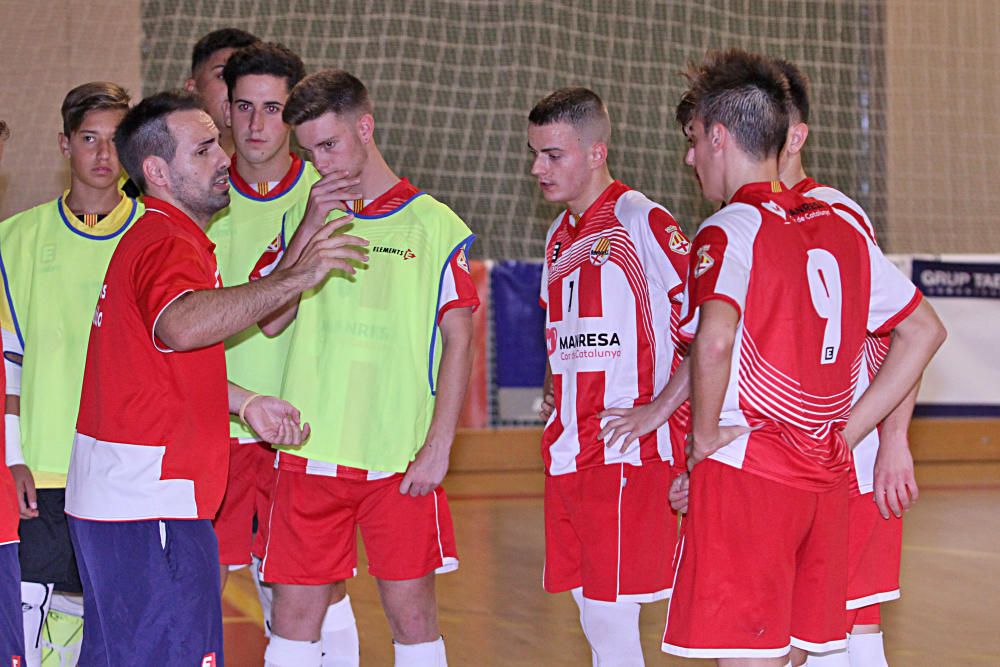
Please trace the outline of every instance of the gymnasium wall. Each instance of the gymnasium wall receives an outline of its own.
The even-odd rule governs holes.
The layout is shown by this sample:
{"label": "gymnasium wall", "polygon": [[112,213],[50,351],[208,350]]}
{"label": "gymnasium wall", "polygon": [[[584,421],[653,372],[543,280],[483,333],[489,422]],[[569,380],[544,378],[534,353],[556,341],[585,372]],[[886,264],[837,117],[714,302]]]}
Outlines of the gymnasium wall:
{"label": "gymnasium wall", "polygon": [[12,137],[8,140],[0,170],[0,219],[39,203],[55,198],[68,186],[68,169],[58,147],[57,135],[61,130],[60,105],[66,93],[75,85],[95,80],[110,80],[125,86],[136,100],[141,95],[140,50],[142,39],[140,23],[140,4],[138,0],[1,0],[0,8],[0,116],[11,127]]}
{"label": "gymnasium wall", "polygon": [[[991,220],[1000,201],[994,166],[1000,145],[1000,4],[990,0],[944,3],[928,0],[887,0],[869,4],[884,13],[884,99],[872,101],[885,111],[882,154],[867,169],[876,190],[869,205],[884,211],[883,240],[889,250],[901,253],[1000,252],[1000,227]],[[190,4],[134,0],[7,0],[0,3],[0,114],[14,130],[0,172],[0,218],[56,196],[65,186],[68,175],[54,138],[59,130],[58,106],[67,89],[84,81],[105,78],[120,82],[137,96],[151,83],[142,79],[142,66],[158,85],[179,84],[185,72],[175,64],[184,61],[202,27],[168,15]],[[646,142],[642,153],[648,161],[650,149],[664,154],[653,170],[632,174],[625,165],[632,153],[616,156],[624,176],[668,201],[689,227],[704,210],[685,181],[679,158],[680,142],[670,121],[671,101],[666,95],[644,92],[641,102],[649,111],[621,109],[622,101],[609,96],[622,142]],[[616,76],[638,77],[645,85],[658,75],[674,81],[682,59],[710,45],[746,43],[744,32],[756,24],[725,12],[728,3],[718,0],[668,14],[653,11],[647,18],[666,32],[620,36],[626,46],[606,52],[611,59],[627,47],[638,57],[649,57],[639,38],[668,41],[671,62],[643,73],[594,70],[594,86]],[[523,218],[552,213],[539,201],[529,178],[518,183],[501,185],[490,181],[459,181],[459,188],[487,187],[487,197],[472,203],[487,213],[472,222],[498,238],[504,233],[492,219],[511,219],[512,240],[491,247],[514,250],[509,256],[531,257],[537,240],[531,227],[516,227]],[[397,20],[381,25],[355,17],[354,37],[325,45],[313,38],[314,66],[325,52],[330,62],[372,47],[374,77],[405,54],[391,53],[392,40],[373,31],[406,33]],[[813,55],[792,47],[785,55],[827,62],[830,73],[819,78],[833,82],[848,76],[835,58],[859,54],[836,45],[862,38],[848,11],[821,16],[827,27],[818,33],[825,46]],[[525,33],[519,48],[530,49],[534,40],[577,41],[596,17],[555,3],[555,9],[534,16],[551,22],[570,21],[564,29]],[[519,124],[504,118],[494,127],[481,128],[483,138],[511,153],[502,167],[524,172]],[[819,175],[850,191],[866,168],[856,152],[813,167]],[[789,15],[761,26],[773,31],[764,45],[774,46],[775,35],[804,36],[800,26],[814,2],[779,2]],[[540,57],[528,64],[538,90],[568,81],[572,72],[544,75],[542,70],[563,65],[546,44],[551,62]],[[468,6],[498,26],[514,30],[525,17],[503,12],[490,15],[485,2],[450,3],[446,7]],[[294,20],[271,19],[272,31],[308,31],[302,16],[317,3],[299,2],[289,5]],[[264,3],[240,0],[247,7],[235,24],[256,29]],[[215,2],[199,23],[214,26],[224,24],[226,2]],[[814,141],[837,147],[824,135],[823,100],[818,100]],[[143,34],[144,25],[170,25],[170,35]],[[684,26],[706,21],[719,23],[717,34]],[[639,126],[660,119],[663,127],[646,136]],[[827,97],[825,105],[846,114],[846,102]],[[422,2],[413,6],[431,15],[440,2]],[[534,92],[517,94],[516,105],[530,105]],[[432,24],[423,23],[415,38],[427,41]],[[636,10],[636,3],[622,2],[622,13]],[[866,3],[836,3],[855,10]],[[518,135],[511,139],[497,139],[506,130]],[[491,61],[481,61],[476,67],[488,68]]]}

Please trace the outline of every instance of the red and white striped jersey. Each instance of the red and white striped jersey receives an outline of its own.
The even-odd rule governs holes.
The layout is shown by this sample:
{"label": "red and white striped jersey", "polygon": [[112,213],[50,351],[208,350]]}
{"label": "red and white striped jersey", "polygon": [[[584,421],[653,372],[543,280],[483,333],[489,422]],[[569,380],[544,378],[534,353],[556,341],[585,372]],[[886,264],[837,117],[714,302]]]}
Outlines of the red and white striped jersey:
{"label": "red and white striped jersey", "polygon": [[542,453],[547,473],[556,476],[595,466],[623,462],[637,465],[645,461],[673,460],[670,423],[640,439],[622,454],[617,443],[606,443],[597,439],[603,424],[597,415],[605,409],[647,404],[666,386],[675,357],[675,338],[690,244],[668,211],[618,181],[610,185],[577,221],[568,210],[554,220],[547,238],[540,299],[546,310],[546,342],[556,405],[542,436]]}
{"label": "red and white striped jersey", "polygon": [[[841,215],[848,215],[856,224],[873,242],[877,244],[875,229],[866,213],[858,203],[837,189],[820,184],[808,176],[791,189],[805,196],[818,199],[830,205]],[[879,430],[875,429],[864,438],[852,451],[854,465],[855,477],[851,485],[852,493],[870,493],[873,489],[874,467],[879,445]],[[889,335],[877,336],[868,335],[864,345],[864,364],[866,372],[860,374],[853,402],[856,402],[868,387],[871,380],[880,367],[888,351],[890,339]]]}
{"label": "red and white striped jersey", "polygon": [[740,314],[729,380],[719,424],[750,426],[756,429],[717,451],[711,458],[757,475],[806,490],[823,490],[837,483],[850,468],[850,453],[840,432],[849,415],[863,367],[866,333],[884,334],[915,309],[921,297],[912,283],[886,258],[856,221],[821,201],[790,191],[778,182],[749,184],[740,189],[726,206],[702,224],[695,239],[681,325],[684,336],[695,335],[698,308],[708,300],[719,299],[731,304]]}

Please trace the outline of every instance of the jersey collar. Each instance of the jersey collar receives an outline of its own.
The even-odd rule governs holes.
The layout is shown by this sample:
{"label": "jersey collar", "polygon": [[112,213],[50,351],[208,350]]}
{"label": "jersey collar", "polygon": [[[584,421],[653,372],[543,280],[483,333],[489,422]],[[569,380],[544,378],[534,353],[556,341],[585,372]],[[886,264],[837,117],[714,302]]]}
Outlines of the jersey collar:
{"label": "jersey collar", "polygon": [[138,206],[136,201],[126,196],[123,192],[119,191],[121,198],[118,204],[102,220],[92,227],[87,225],[82,221],[66,206],[65,201],[70,191],[66,190],[57,201],[57,206],[61,219],[69,230],[85,238],[95,240],[106,240],[114,238],[121,234],[135,219]]}
{"label": "jersey collar", "polygon": [[807,176],[797,183],[791,188],[792,191],[803,194],[822,186],[813,179]]}
{"label": "jersey collar", "polygon": [[368,203],[356,216],[361,219],[370,218],[384,217],[402,208],[422,192],[405,178],[402,178],[388,190]]}
{"label": "jersey collar", "polygon": [[729,203],[742,202],[753,200],[755,201],[763,197],[774,196],[789,192],[789,189],[780,182],[780,180],[770,181],[750,183],[742,186],[733,195]]}
{"label": "jersey collar", "polygon": [[606,188],[584,212],[577,221],[574,226],[571,222],[573,215],[569,208],[565,211],[563,219],[563,226],[568,229],[574,237],[592,220],[596,213],[611,199],[616,199],[622,194],[630,189],[627,185],[617,180],[615,180]]}
{"label": "jersey collar", "polygon": [[256,186],[248,183],[239,175],[237,168],[237,156],[235,152],[231,158],[231,164],[229,170],[229,177],[232,188],[241,195],[249,199],[257,201],[270,201],[278,198],[289,192],[297,183],[304,171],[305,165],[304,161],[294,153],[290,153],[292,160],[289,170],[274,188],[268,191],[267,195],[261,195],[257,190]]}
{"label": "jersey collar", "polygon": [[207,236],[200,226],[196,223],[185,213],[173,205],[161,199],[146,195],[142,198],[145,209],[144,219],[151,214],[160,215],[178,224],[191,234],[204,248],[210,252],[214,250],[215,246]]}

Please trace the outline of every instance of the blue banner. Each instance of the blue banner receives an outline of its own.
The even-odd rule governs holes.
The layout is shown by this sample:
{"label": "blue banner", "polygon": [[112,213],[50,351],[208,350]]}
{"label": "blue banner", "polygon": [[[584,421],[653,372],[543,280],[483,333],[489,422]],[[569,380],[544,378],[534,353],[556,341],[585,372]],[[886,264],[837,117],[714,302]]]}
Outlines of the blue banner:
{"label": "blue banner", "polygon": [[539,305],[539,296],[542,267],[540,262],[505,261],[494,264],[491,273],[491,289],[494,320],[495,380],[498,388],[540,388],[543,384],[547,359],[544,334],[545,312]]}
{"label": "blue banner", "polygon": [[1000,299],[1000,264],[933,261],[914,259],[912,263],[912,279],[925,296],[939,298],[955,298]]}

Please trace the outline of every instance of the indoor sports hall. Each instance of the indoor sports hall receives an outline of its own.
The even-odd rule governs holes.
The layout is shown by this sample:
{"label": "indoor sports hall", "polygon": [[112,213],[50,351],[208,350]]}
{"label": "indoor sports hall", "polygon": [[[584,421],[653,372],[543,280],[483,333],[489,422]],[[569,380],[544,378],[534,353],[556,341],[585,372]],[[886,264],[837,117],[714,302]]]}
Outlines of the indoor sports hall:
{"label": "indoor sports hall", "polygon": [[[439,614],[450,665],[562,667],[591,664],[573,599],[543,592],[544,539],[541,398],[546,365],[545,311],[537,306],[547,227],[560,209],[544,200],[532,175],[526,133],[528,112],[539,98],[562,86],[585,86],[599,92],[610,112],[614,134],[608,159],[613,175],[667,207],[691,239],[699,223],[714,212],[683,160],[688,143],[674,118],[686,64],[714,48],[739,47],[794,61],[811,80],[812,114],[805,164],[811,175],[848,193],[869,213],[882,249],[934,305],[949,335],[924,375],[909,434],[920,498],[904,520],[900,598],[881,607],[888,664],[909,667],[983,667],[1000,664],[1000,311],[1000,115],[1000,4],[994,0],[475,0],[284,0],[1,0],[0,5],[0,117],[11,128],[0,170],[0,219],[47,200],[67,187],[68,172],[57,144],[60,99],[77,83],[98,80],[118,81],[138,99],[182,84],[189,74],[192,45],[207,31],[235,26],[300,53],[309,72],[332,66],[349,70],[368,83],[375,101],[380,146],[402,175],[452,208],[476,234],[469,266],[483,305],[475,312],[475,360],[444,487],[451,503],[461,567],[437,580]],[[223,594],[226,663],[232,667],[261,666],[267,641],[254,583],[245,569],[232,573]],[[391,635],[363,555],[348,587],[359,626],[362,665],[392,665]],[[647,665],[697,664],[660,652],[668,601],[643,606],[640,626]],[[49,649],[45,667],[70,663]]]}

